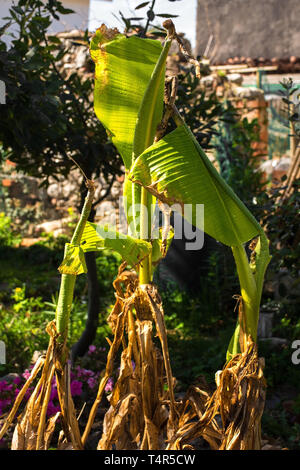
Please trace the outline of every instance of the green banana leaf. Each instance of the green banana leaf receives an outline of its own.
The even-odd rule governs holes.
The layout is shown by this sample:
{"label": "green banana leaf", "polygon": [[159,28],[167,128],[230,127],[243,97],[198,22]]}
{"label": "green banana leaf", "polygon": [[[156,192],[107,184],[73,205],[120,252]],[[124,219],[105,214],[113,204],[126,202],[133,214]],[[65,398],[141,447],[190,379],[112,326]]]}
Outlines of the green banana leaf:
{"label": "green banana leaf", "polygon": [[129,265],[134,266],[151,253],[152,247],[151,243],[143,240],[135,239],[129,236],[110,229],[105,226],[101,226],[87,221],[81,240],[80,246],[84,252],[98,251],[106,248],[117,252],[122,256],[123,260],[127,261]]}
{"label": "green banana leaf", "polygon": [[[166,62],[171,43],[171,41],[167,40],[159,57],[143,97],[136,122],[133,144],[132,162],[147,148],[153,143],[158,125],[162,119],[165,72]],[[139,225],[137,221],[138,216],[136,211],[141,201],[141,188],[133,183],[126,177],[124,187],[124,195],[126,198],[126,206],[129,210],[126,211],[128,224],[131,229],[130,233],[136,237],[138,236],[140,229]],[[154,208],[155,202],[155,198],[149,199],[149,211],[151,202]]]}
{"label": "green banana leaf", "polygon": [[133,161],[148,147],[153,144],[158,124],[159,124],[162,118],[165,74],[166,61],[171,44],[171,40],[166,40],[162,51],[158,59],[153,72],[151,78],[145,91],[138,115],[135,131],[133,145]]}
{"label": "green banana leaf", "polygon": [[[126,169],[130,168],[134,158],[153,143],[157,126],[162,119],[165,69],[165,64],[171,41],[167,41],[163,49],[159,41],[139,38],[135,36],[129,38],[113,30],[108,30],[103,24],[93,37],[90,47],[91,56],[96,65],[95,76],[94,107],[97,116],[104,126],[121,155]],[[138,237],[139,227],[136,221],[138,217],[136,211],[141,199],[141,188],[131,183],[126,176],[124,185],[125,209],[131,236]]]}
{"label": "green banana leaf", "polygon": [[64,257],[62,262],[58,269],[61,274],[68,274],[77,275],[88,272],[86,265],[83,251],[80,246],[70,243],[66,243],[65,246]]}
{"label": "green banana leaf", "polygon": [[[67,255],[65,255],[62,267],[71,265],[77,267],[81,261],[84,270],[77,269],[76,273],[72,271],[72,274],[78,274],[86,271],[84,256],[82,260],[83,252],[99,251],[105,249],[109,249],[119,253],[122,257],[129,265],[134,266],[147,256],[152,255],[152,259],[153,271],[158,264],[161,258],[165,256],[173,238],[174,233],[172,227],[166,236],[166,240],[162,241],[163,235],[163,230],[159,228],[159,237],[149,242],[139,239],[135,239],[114,230],[110,230],[107,226],[101,226],[87,221],[82,237],[80,247],[74,247],[71,245],[72,250],[66,251]],[[73,248],[78,249],[75,252]]]}
{"label": "green banana leaf", "polygon": [[[229,246],[241,245],[261,233],[261,228],[256,220],[218,173],[186,125],[182,125],[167,135],[157,143],[151,146],[136,159],[128,176],[131,180],[144,186],[156,197],[170,205],[177,204],[181,206],[191,203],[194,208],[196,204],[204,204],[204,231],[217,240]],[[195,217],[195,210],[192,214],[183,215],[190,223],[202,230],[202,223],[199,224]]]}
{"label": "green banana leaf", "polygon": [[[126,169],[130,168],[132,161],[133,146],[136,124],[142,101],[154,69],[162,50],[161,44],[158,40],[143,39],[135,36],[127,37],[115,31],[108,30],[104,25],[96,31],[90,45],[90,54],[96,65],[95,76],[94,107],[97,116],[104,126],[121,155]],[[162,110],[163,90],[163,80],[160,76],[159,92]],[[157,124],[160,118],[156,110]]]}

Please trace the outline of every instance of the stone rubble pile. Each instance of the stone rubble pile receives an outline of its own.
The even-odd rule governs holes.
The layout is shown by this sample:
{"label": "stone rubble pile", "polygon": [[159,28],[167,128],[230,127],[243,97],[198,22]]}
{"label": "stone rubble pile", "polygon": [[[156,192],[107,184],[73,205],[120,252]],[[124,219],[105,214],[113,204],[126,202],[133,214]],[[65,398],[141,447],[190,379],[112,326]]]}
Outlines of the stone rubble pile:
{"label": "stone rubble pile", "polygon": [[226,62],[222,63],[217,63],[214,65],[236,65],[247,64],[248,67],[255,67],[274,66],[278,67],[276,73],[300,73],[300,57],[292,56],[285,58],[274,57],[270,59],[262,57],[257,58],[247,57],[232,57],[228,58]]}

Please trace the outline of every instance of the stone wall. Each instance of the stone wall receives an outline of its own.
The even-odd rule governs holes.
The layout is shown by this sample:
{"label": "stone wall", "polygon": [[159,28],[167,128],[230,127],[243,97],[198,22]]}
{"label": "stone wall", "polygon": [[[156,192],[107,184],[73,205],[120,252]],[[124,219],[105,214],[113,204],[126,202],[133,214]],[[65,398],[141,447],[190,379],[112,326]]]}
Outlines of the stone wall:
{"label": "stone wall", "polygon": [[266,58],[300,56],[300,31],[299,27],[300,9],[300,0],[198,0],[197,19],[196,48],[197,54],[203,54],[210,35],[213,34],[214,38],[211,50],[213,62],[222,62],[231,57],[240,56],[256,58],[262,57]]}

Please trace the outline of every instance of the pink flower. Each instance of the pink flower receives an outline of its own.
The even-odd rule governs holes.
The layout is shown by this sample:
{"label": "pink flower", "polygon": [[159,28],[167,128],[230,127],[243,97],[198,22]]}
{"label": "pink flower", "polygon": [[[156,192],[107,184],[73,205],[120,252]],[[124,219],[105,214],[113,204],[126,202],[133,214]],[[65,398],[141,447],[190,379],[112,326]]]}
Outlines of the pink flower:
{"label": "pink flower", "polygon": [[4,381],[0,381],[0,392],[5,391],[6,391],[8,383],[7,381],[3,380]]}
{"label": "pink flower", "polygon": [[21,382],[21,380],[19,376],[17,376],[13,381],[14,384],[19,385]]}
{"label": "pink flower", "polygon": [[111,378],[109,378],[105,387],[105,391],[107,392],[111,392],[113,389],[113,379]]}
{"label": "pink flower", "polygon": [[57,389],[56,387],[52,385],[50,396],[50,400],[56,399],[58,398],[58,394]]}
{"label": "pink flower", "polygon": [[11,401],[10,399],[4,399],[6,400],[1,400],[0,403],[0,407],[2,411],[10,405]]}
{"label": "pink flower", "polygon": [[22,375],[27,381],[30,376],[30,372],[27,368],[23,373]]}
{"label": "pink flower", "polygon": [[90,377],[94,376],[94,372],[90,370],[86,369],[83,369],[83,375],[86,376]]}
{"label": "pink flower", "polygon": [[76,374],[77,378],[79,378],[83,376],[85,376],[89,377],[94,375],[94,372],[90,370],[82,368],[79,367],[81,366],[77,366],[76,369]]}
{"label": "pink flower", "polygon": [[90,377],[87,381],[89,388],[92,389],[94,388],[97,382],[95,379],[96,378]]}
{"label": "pink flower", "polygon": [[49,401],[47,411],[47,416],[49,417],[55,415],[59,410],[60,412],[60,408],[59,406],[55,406],[52,401]]}
{"label": "pink flower", "polygon": [[32,390],[32,388],[28,388],[30,389],[26,389],[28,390],[26,391],[24,396],[27,401],[29,398],[30,398]]}
{"label": "pink flower", "polygon": [[97,349],[96,346],[92,345],[90,345],[89,348],[88,353],[89,355],[93,354],[96,350]]}
{"label": "pink flower", "polygon": [[72,396],[77,396],[81,395],[82,391],[82,382],[80,382],[76,380],[75,380],[71,382],[71,392]]}
{"label": "pink flower", "polygon": [[82,376],[83,374],[83,370],[85,369],[83,369],[79,366],[77,366],[76,369],[76,374],[78,378]]}

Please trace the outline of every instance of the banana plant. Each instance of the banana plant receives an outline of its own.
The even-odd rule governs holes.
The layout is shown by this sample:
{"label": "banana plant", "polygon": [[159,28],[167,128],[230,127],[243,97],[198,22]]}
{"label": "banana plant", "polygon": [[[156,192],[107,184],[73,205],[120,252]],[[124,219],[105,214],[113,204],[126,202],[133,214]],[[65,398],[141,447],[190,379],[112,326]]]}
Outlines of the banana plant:
{"label": "banana plant", "polygon": [[[191,131],[182,119],[174,105],[171,114],[177,128],[159,140],[155,138],[158,127],[163,117],[164,86],[166,61],[172,41],[178,39],[173,23],[169,20],[163,24],[168,31],[164,46],[158,40],[144,39],[135,36],[127,37],[116,30],[109,30],[103,25],[98,29],[91,42],[90,51],[96,66],[94,103],[96,115],[105,127],[123,160],[126,172],[126,177],[124,186],[125,206],[130,235],[137,248],[142,240],[148,244],[149,251],[139,264],[139,280],[141,285],[152,282],[152,254],[154,249],[150,229],[151,205],[155,201],[182,208],[182,215],[187,221],[201,229],[203,228],[195,218],[197,204],[204,204],[204,230],[208,234],[231,248],[236,265],[241,290],[239,316],[235,332],[230,343],[227,355],[228,359],[243,349],[243,343],[249,335],[256,343],[260,301],[265,271],[270,259],[267,240],[262,228],[242,202],[222,178],[204,152]],[[184,212],[184,204],[192,205],[194,214]],[[252,240],[250,260],[245,245]],[[137,207],[142,208],[138,218]],[[97,238],[95,226],[93,235]]]}
{"label": "banana plant", "polygon": [[[250,335],[253,341],[256,342],[260,300],[261,296],[265,270],[270,258],[268,250],[268,242],[261,227],[248,210],[231,189],[220,176],[203,151],[193,135],[181,118],[177,114],[175,118],[178,128],[147,149],[136,159],[129,173],[129,178],[145,188],[159,199],[174,207],[182,207],[186,204],[192,204],[196,209],[196,204],[204,204],[204,231],[226,245],[231,247],[236,264],[241,290],[243,312],[239,321],[228,351],[228,357],[239,352],[243,334]],[[191,213],[183,214],[187,221],[201,229],[202,227],[195,216],[196,210]],[[250,245],[253,250],[249,263],[244,244],[257,236],[257,243]]]}
{"label": "banana plant", "polygon": [[[154,200],[146,189],[135,184],[128,179],[127,175],[135,159],[154,142],[157,127],[162,119],[166,59],[172,41],[168,38],[163,48],[159,41],[132,36],[128,38],[116,30],[108,30],[103,24],[97,31],[91,42],[90,51],[96,66],[95,79],[94,105],[96,114],[104,126],[123,159],[126,172],[126,178],[124,187],[125,203],[129,234],[133,236],[138,244],[138,238],[150,242],[152,236],[149,232],[151,213],[151,206]],[[140,280],[142,284],[150,283],[152,273],[152,250],[149,255],[145,257],[140,265]],[[136,211],[140,208],[140,214]]]}

